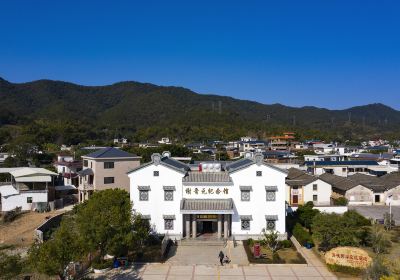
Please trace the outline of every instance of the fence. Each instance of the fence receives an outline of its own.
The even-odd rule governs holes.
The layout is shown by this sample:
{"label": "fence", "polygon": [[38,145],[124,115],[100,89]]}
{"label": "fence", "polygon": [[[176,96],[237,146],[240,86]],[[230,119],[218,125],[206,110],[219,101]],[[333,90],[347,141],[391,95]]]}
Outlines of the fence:
{"label": "fence", "polygon": [[53,217],[52,217],[39,226],[35,231],[35,233],[37,240],[41,242],[46,241],[47,238],[46,237],[45,233],[52,229],[53,228],[58,227],[61,222],[63,214],[65,213],[62,213]]}
{"label": "fence", "polygon": [[166,253],[169,248],[168,249],[169,245],[169,244],[171,241],[170,237],[169,237],[168,233],[166,233],[161,243],[161,256],[164,257]]}

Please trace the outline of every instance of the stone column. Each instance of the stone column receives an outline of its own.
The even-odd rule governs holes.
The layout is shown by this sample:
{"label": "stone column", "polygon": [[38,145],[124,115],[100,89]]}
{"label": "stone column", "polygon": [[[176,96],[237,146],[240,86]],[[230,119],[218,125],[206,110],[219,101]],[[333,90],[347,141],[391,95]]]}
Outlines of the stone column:
{"label": "stone column", "polygon": [[222,237],[222,216],[220,213],[218,216],[218,220],[217,222],[218,226],[218,230],[217,233],[218,231],[217,237],[220,238]]}
{"label": "stone column", "polygon": [[186,214],[185,217],[185,221],[186,225],[185,223],[186,231],[186,238],[190,238],[190,216],[191,216],[190,214]]}
{"label": "stone column", "polygon": [[228,216],[226,213],[224,216],[224,238],[228,238]]}
{"label": "stone column", "polygon": [[193,215],[192,218],[192,237],[195,238],[197,237],[197,223],[195,215]]}

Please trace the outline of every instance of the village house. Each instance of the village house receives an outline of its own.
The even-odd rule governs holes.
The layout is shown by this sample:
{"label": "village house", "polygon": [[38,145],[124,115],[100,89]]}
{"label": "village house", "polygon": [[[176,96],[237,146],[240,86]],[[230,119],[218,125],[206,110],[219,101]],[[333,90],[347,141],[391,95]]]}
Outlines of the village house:
{"label": "village house", "polygon": [[13,168],[0,168],[0,172],[6,180],[0,183],[0,211],[4,212],[13,210],[19,206],[24,211],[32,211],[30,210],[44,211],[49,208],[54,210],[54,199],[55,195],[54,184],[54,178],[57,174],[46,169],[41,168],[21,167],[17,167]]}
{"label": "village house", "polygon": [[264,162],[263,154],[248,155],[243,159],[232,162],[204,162],[197,165],[189,165],[173,159],[168,151],[161,154],[153,154],[151,161],[132,170],[128,173],[130,180],[130,196],[133,203],[134,212],[141,214],[143,218],[149,219],[154,231],[160,234],[167,234],[172,238],[180,239],[199,238],[227,238],[233,236],[238,240],[253,238],[259,238],[263,229],[279,231],[280,238],[286,238],[285,218],[286,214],[285,203],[286,196],[285,179],[288,172]]}
{"label": "village house", "polygon": [[113,147],[107,147],[84,156],[82,156],[83,169],[78,173],[79,177],[79,193],[78,197],[80,203],[90,198],[91,194],[95,191],[107,189],[118,188],[123,189],[129,192],[129,179],[126,173],[131,170],[139,166],[141,157],[129,153]]}
{"label": "village house", "polygon": [[330,184],[319,178],[315,176],[310,175],[303,171],[299,170],[295,168],[290,168],[286,180],[287,192],[286,190],[287,196],[286,201],[290,206],[294,206],[303,205],[311,200],[315,206],[326,206],[331,205],[332,187]]}
{"label": "village house", "polygon": [[63,154],[59,154],[58,156],[57,154],[57,159],[53,164],[56,169],[58,174],[62,177],[63,183],[65,185],[72,185],[76,187],[78,187],[79,183],[79,179],[78,172],[82,170],[82,161],[80,160],[75,160],[73,156],[71,155]]}

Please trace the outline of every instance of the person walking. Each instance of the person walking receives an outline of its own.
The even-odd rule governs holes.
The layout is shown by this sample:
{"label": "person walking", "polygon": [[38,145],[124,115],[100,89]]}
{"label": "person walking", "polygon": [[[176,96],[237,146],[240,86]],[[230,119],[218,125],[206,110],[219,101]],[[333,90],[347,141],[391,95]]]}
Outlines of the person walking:
{"label": "person walking", "polygon": [[224,254],[221,250],[218,256],[220,261],[221,266],[223,266]]}

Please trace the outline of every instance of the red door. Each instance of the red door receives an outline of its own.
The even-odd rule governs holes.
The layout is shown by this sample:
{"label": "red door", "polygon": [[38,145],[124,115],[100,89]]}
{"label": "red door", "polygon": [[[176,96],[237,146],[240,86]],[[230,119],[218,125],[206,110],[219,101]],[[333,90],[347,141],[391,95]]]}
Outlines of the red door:
{"label": "red door", "polygon": [[298,204],[298,195],[293,195],[292,198],[292,204]]}

